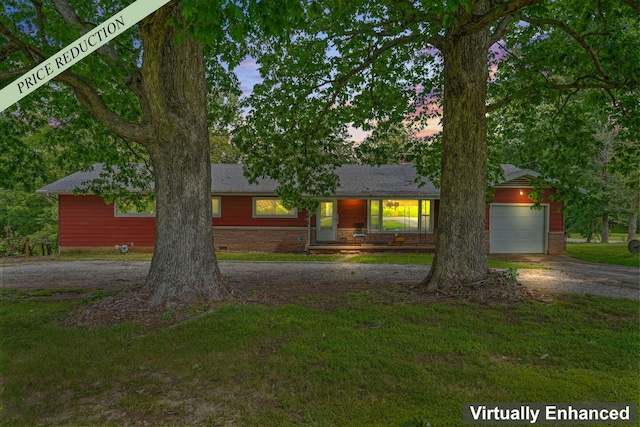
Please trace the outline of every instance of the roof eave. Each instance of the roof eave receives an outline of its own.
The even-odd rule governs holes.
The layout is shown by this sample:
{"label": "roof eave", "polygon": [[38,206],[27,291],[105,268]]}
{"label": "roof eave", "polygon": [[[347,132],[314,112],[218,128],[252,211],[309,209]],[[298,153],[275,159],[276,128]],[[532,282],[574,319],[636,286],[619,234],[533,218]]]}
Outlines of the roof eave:
{"label": "roof eave", "polygon": [[523,169],[513,173],[512,174],[506,175],[504,180],[498,183],[498,185],[501,184],[526,176],[530,176],[533,178],[537,178],[541,176],[540,173],[534,171],[529,169]]}

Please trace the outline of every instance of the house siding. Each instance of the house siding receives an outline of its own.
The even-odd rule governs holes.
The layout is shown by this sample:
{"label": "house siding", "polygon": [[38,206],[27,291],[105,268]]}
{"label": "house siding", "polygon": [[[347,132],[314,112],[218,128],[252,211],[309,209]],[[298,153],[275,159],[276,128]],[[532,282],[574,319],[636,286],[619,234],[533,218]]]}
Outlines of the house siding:
{"label": "house siding", "polygon": [[[306,221],[307,211],[299,209],[298,214],[296,218],[253,218],[253,202],[254,196],[221,196],[221,216],[213,219],[213,226],[238,227],[306,227]],[[256,196],[267,198],[274,196]]]}
{"label": "house siding", "polygon": [[[61,252],[82,251],[113,251],[115,246],[131,242],[135,245],[129,250],[151,252],[155,242],[155,218],[142,216],[132,217],[115,216],[114,205],[105,203],[101,197],[92,195],[59,195],[58,201],[59,217],[59,243]],[[217,250],[241,251],[293,252],[304,251],[307,241],[307,211],[300,210],[295,218],[253,218],[253,196],[242,195],[236,196],[226,195],[221,197],[221,216],[212,218],[215,246]],[[337,200],[338,219],[337,242],[350,244],[355,243],[353,236],[356,224],[363,223],[367,234],[366,243],[385,245],[393,240],[395,233],[367,233],[367,200]],[[551,190],[545,193],[543,201],[549,209],[547,244],[549,254],[560,254],[564,253],[564,218],[561,210],[562,202],[554,202],[549,199],[555,192]],[[439,200],[434,200],[433,212],[434,218],[433,233],[404,233],[405,245],[434,245],[436,239],[439,215]],[[518,188],[496,188],[493,203],[531,203],[526,194],[520,196]],[[489,208],[486,209],[487,249],[490,252]],[[311,241],[315,244],[315,215],[311,220]]]}
{"label": "house siding", "polygon": [[102,197],[90,195],[81,196],[65,195],[60,195],[58,199],[59,219],[59,244],[62,252],[96,249],[108,249],[113,250],[114,246],[134,242],[134,250],[144,250],[153,247],[155,239],[155,217],[114,217],[114,204],[105,204]]}
{"label": "house siding", "polygon": [[[134,242],[131,251],[152,252],[155,241],[155,217],[131,217],[115,216],[114,203],[106,204],[102,197],[91,195],[60,195],[58,207],[59,211],[59,244],[62,252],[114,250],[114,246]],[[221,201],[221,217],[213,218],[211,223],[214,227],[214,242],[217,246],[231,250],[243,251],[247,250],[266,251],[304,250],[306,239],[306,211],[299,210],[297,218],[253,218],[253,196],[222,196]],[[298,238],[302,234],[305,240],[301,245]],[[294,231],[283,229],[294,227]]]}

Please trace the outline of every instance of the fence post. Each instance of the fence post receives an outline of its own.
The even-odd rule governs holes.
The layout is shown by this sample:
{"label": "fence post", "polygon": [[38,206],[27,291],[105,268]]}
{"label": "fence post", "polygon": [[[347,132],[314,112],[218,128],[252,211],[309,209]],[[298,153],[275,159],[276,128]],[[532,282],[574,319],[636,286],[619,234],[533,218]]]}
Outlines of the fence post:
{"label": "fence post", "polygon": [[30,256],[30,250],[29,239],[28,236],[25,240],[25,256],[28,257]]}

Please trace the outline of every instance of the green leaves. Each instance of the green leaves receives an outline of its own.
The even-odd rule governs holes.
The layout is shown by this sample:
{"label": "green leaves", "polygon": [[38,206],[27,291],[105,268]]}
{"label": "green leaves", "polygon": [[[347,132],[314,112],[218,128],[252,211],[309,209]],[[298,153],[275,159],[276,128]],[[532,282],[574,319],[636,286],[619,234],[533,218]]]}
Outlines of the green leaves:
{"label": "green leaves", "polygon": [[559,180],[560,197],[566,201],[567,225],[586,234],[593,226],[594,219],[606,213],[625,216],[624,211],[630,209],[630,199],[639,192],[640,148],[639,140],[640,58],[638,54],[640,24],[636,13],[622,1],[601,2],[564,0],[527,8],[522,15],[524,22],[515,26],[500,44],[504,59],[498,63],[494,83],[489,87],[493,100],[506,99],[511,103],[489,117],[491,150],[501,155],[502,160],[539,171],[549,178]]}
{"label": "green leaves", "polygon": [[[263,28],[261,41],[252,46],[252,53],[260,65],[263,82],[257,86],[245,105],[247,112],[247,125],[235,134],[235,140],[243,151],[247,171],[252,178],[269,177],[279,180],[279,194],[286,200],[303,203],[306,198],[328,196],[338,183],[331,171],[339,164],[353,160],[352,148],[353,142],[348,140],[347,129],[349,125],[366,130],[376,129],[383,123],[398,124],[424,103],[424,93],[430,93],[438,76],[429,65],[433,63],[433,53],[424,51],[427,41],[422,32],[428,23],[420,21],[419,15],[427,11],[421,6],[392,2],[355,1],[351,2],[320,1],[309,4],[298,10],[299,5],[286,12],[295,18],[277,33]],[[387,162],[381,156],[385,143],[381,142],[381,152],[363,147],[362,156],[374,162]]]}
{"label": "green leaves", "polygon": [[537,106],[527,102],[514,102],[491,117],[490,126],[494,128],[492,145],[501,151],[502,161],[537,170],[548,178],[558,180],[559,199],[566,201],[567,229],[588,235],[596,226],[598,217],[608,213],[612,219],[626,219],[634,208],[633,202],[640,190],[640,145],[637,138],[629,140],[629,129],[623,131],[612,112],[611,99],[599,91],[592,91],[568,94],[558,93],[555,102],[540,102]]}
{"label": "green leaves", "polygon": [[9,237],[26,237],[38,233],[52,236],[51,241],[56,242],[55,236],[57,229],[57,207],[54,201],[48,199],[44,196],[29,192],[9,190],[0,188],[0,204],[3,208],[0,211],[0,237],[4,238]]}

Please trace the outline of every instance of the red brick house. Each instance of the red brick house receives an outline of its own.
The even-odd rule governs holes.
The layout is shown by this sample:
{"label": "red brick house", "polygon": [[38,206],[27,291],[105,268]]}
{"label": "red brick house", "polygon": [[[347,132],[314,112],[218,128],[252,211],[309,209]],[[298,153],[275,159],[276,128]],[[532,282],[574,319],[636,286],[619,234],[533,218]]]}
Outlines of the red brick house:
{"label": "red brick house", "polygon": [[[413,165],[407,164],[379,166],[345,165],[337,169],[340,185],[333,197],[321,201],[320,209],[310,215],[302,210],[284,208],[275,194],[276,182],[265,179],[256,185],[251,184],[244,178],[241,164],[216,164],[211,167],[214,241],[217,250],[242,251],[304,251],[307,247],[307,235],[311,236],[308,249],[321,251],[356,246],[361,250],[433,250],[438,229],[439,190],[428,181],[421,187],[415,183],[416,172]],[[40,189],[38,193],[58,196],[59,216],[59,244],[61,252],[82,251],[114,251],[114,246],[133,242],[133,251],[152,251],[155,235],[154,205],[140,211],[124,203],[105,203],[101,197],[94,195],[74,195],[74,191],[99,175],[102,166],[96,164],[92,171],[75,173]],[[564,246],[564,219],[561,211],[562,203],[549,199],[555,192],[552,188],[546,191],[540,210],[531,209],[533,203],[527,196],[532,191],[531,180],[539,176],[536,172],[505,165],[503,169],[506,178],[495,186],[494,197],[486,212],[487,251],[491,253],[539,253],[562,254]]]}

